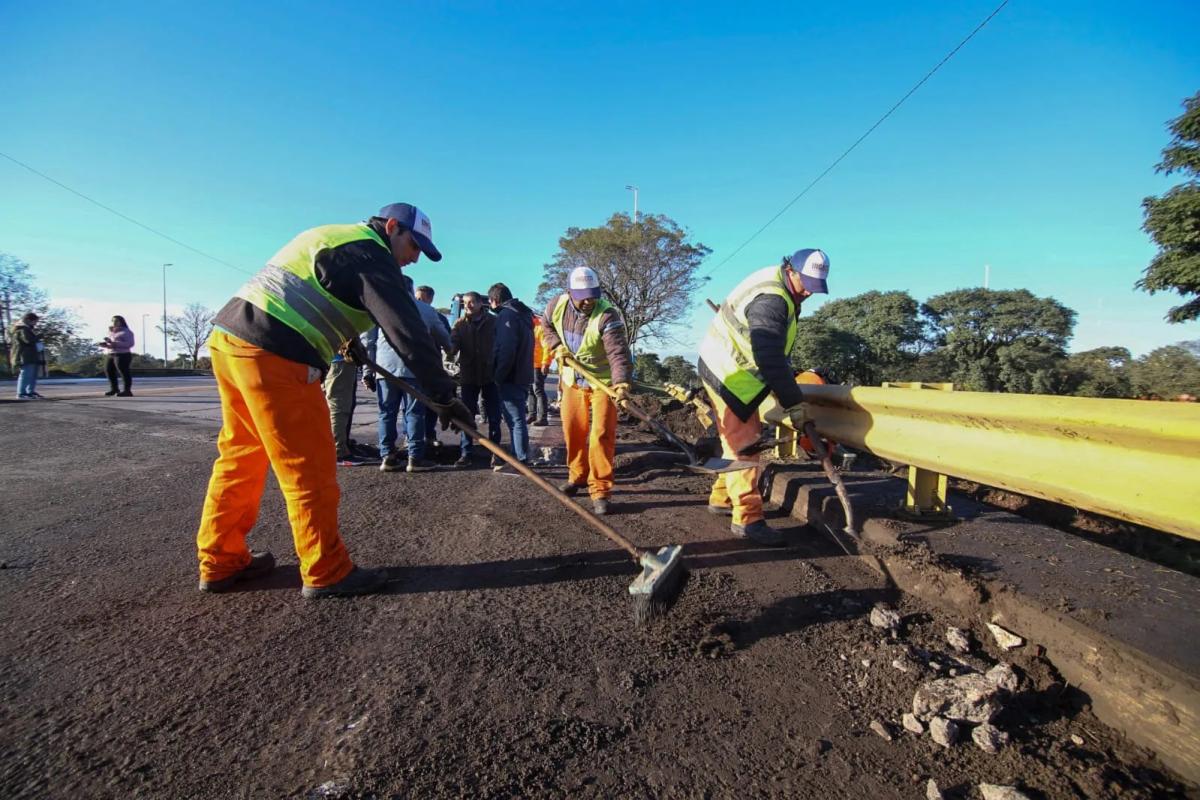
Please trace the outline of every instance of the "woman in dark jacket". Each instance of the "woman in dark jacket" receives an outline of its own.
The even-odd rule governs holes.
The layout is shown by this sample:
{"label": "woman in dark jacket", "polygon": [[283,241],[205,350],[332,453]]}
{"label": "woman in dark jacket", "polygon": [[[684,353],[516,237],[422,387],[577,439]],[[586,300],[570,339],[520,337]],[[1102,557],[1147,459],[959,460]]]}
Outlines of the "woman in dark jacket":
{"label": "woman in dark jacket", "polygon": [[30,312],[25,314],[20,322],[13,326],[11,341],[10,357],[13,368],[18,371],[17,390],[17,399],[39,399],[43,397],[35,391],[39,368],[43,361],[43,343],[41,337],[36,331],[36,325],[39,319],[36,313]]}
{"label": "woman in dark jacket", "polygon": [[[110,384],[110,390],[104,394],[109,397],[115,395],[125,397],[131,396],[131,369],[132,351],[135,345],[135,338],[122,315],[112,317],[108,335],[100,345],[106,352],[105,370]],[[118,372],[123,380],[123,389],[118,392]]]}

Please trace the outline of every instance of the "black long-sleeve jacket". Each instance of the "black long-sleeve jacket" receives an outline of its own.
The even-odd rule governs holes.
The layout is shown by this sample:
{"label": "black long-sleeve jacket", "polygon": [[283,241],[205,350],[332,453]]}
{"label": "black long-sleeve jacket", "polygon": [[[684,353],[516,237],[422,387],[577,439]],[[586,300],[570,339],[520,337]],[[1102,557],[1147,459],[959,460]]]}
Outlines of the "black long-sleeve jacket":
{"label": "black long-sleeve jacket", "polygon": [[[455,385],[442,366],[441,357],[390,250],[371,240],[358,240],[321,251],[316,258],[313,269],[318,282],[337,299],[350,306],[368,311],[399,356],[408,364],[421,386],[439,403],[453,397]],[[233,335],[279,356],[324,370],[328,368],[314,348],[294,329],[236,295],[216,315],[213,324]],[[372,222],[371,226],[384,242],[389,241],[381,223]]]}

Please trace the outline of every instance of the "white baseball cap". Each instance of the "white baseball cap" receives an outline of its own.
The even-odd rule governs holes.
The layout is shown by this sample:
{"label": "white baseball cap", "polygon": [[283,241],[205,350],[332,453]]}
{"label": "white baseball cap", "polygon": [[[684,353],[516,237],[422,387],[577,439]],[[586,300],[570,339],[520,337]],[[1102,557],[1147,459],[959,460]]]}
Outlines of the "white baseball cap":
{"label": "white baseball cap", "polygon": [[571,299],[577,303],[587,299],[597,299],[601,297],[602,292],[598,278],[594,270],[588,267],[575,267],[569,275],[568,289]]}
{"label": "white baseball cap", "polygon": [[827,278],[830,267],[829,259],[826,253],[819,249],[800,249],[785,259],[800,276],[803,287],[812,293],[828,293]]}

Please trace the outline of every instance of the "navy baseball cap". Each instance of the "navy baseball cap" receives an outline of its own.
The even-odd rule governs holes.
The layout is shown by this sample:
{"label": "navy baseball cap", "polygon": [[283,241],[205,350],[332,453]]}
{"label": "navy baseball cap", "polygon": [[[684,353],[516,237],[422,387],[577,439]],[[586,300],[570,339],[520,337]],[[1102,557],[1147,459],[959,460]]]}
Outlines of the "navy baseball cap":
{"label": "navy baseball cap", "polygon": [[441,261],[442,255],[432,241],[432,227],[429,217],[415,206],[405,203],[394,203],[381,208],[377,216],[382,218],[395,220],[411,232],[421,251],[433,262]]}

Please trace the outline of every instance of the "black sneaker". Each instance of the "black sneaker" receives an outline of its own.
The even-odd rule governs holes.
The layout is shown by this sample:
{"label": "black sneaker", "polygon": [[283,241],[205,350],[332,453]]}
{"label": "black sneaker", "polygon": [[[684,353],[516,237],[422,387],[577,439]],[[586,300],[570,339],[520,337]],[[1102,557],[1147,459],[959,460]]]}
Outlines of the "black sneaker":
{"label": "black sneaker", "polygon": [[454,463],[454,468],[461,469],[469,468],[473,462],[469,455],[461,455]]}
{"label": "black sneaker", "polygon": [[534,427],[546,427],[550,424],[546,418],[540,418],[532,423]]}
{"label": "black sneaker", "polygon": [[131,397],[133,396],[131,391],[127,389],[127,390],[122,391],[117,394],[118,397]]}
{"label": "black sneaker", "polygon": [[401,472],[405,470],[405,460],[400,452],[393,451],[383,458],[379,468],[381,472]]}
{"label": "black sneaker", "polygon": [[111,389],[103,394],[105,395],[104,396],[110,397],[118,394],[118,390],[116,389]]}
{"label": "black sneaker", "polygon": [[419,459],[409,458],[407,462],[407,472],[412,473],[434,471],[438,467],[437,463],[429,459],[423,458]]}
{"label": "black sneaker", "polygon": [[319,599],[361,595],[379,592],[385,587],[389,579],[385,569],[366,569],[355,566],[350,573],[340,581],[330,586],[320,587],[303,586],[302,591],[302,597],[306,599]]}
{"label": "black sneaker", "polygon": [[731,531],[736,537],[748,539],[758,544],[766,546],[780,546],[784,544],[784,538],[782,534],[770,528],[765,521],[760,520],[744,525],[731,524]]}
{"label": "black sneaker", "polygon": [[203,592],[214,593],[222,593],[234,590],[237,584],[251,579],[265,575],[272,571],[275,565],[274,555],[269,552],[251,552],[251,562],[239,572],[225,578],[213,581],[200,580],[198,589]]}
{"label": "black sneaker", "polygon": [[568,496],[575,496],[578,492],[583,487],[568,480],[558,485],[558,490],[562,493]]}

